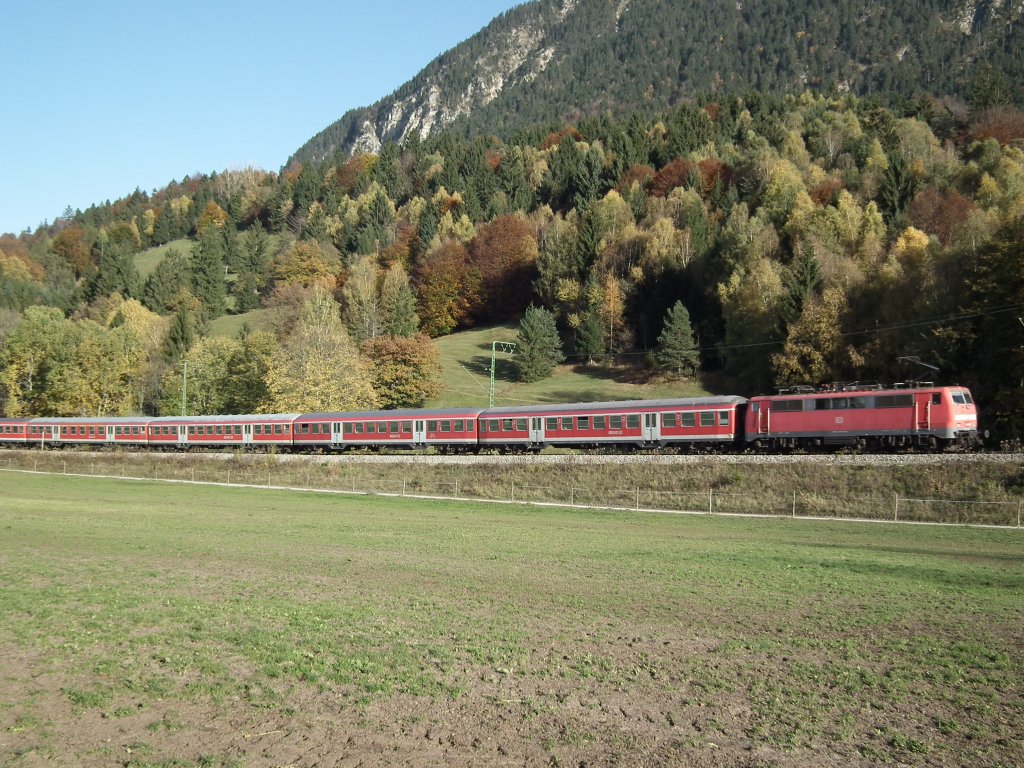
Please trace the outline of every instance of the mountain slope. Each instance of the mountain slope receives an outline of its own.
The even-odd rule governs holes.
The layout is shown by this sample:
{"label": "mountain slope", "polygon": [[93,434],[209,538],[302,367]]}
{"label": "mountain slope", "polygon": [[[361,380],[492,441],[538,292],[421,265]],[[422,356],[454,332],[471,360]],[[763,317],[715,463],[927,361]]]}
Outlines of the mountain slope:
{"label": "mountain slope", "polygon": [[1021,21],[1024,4],[1016,0],[925,0],[887,4],[866,0],[686,0],[536,0],[505,12],[468,40],[435,59],[411,81],[372,106],[351,111],[302,146],[291,160],[322,160],[338,150],[375,152],[384,141],[401,141],[416,132],[425,137],[446,128],[508,135],[529,125],[602,112],[663,108],[689,97],[723,90],[798,91],[808,87],[890,96],[964,95],[980,72],[994,71],[1006,83],[1024,82],[1024,26]]}

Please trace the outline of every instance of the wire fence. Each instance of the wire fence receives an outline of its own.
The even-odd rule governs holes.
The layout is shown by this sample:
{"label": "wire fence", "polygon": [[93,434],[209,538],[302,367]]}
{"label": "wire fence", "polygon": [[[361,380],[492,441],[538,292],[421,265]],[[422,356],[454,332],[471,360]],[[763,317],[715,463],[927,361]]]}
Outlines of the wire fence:
{"label": "wire fence", "polygon": [[244,462],[127,461],[117,455],[28,452],[0,458],[0,469],[46,473],[123,479],[274,488],[355,494],[544,505],[617,511],[834,520],[857,520],[1021,528],[1024,498],[994,500],[974,499],[913,498],[895,494],[891,496],[826,495],[801,491],[786,493],[735,493],[713,488],[702,490],[669,490],[639,486],[619,488],[597,488],[575,485],[541,485],[495,479],[437,480],[421,477],[381,478],[366,470],[318,464],[278,463],[271,457]]}

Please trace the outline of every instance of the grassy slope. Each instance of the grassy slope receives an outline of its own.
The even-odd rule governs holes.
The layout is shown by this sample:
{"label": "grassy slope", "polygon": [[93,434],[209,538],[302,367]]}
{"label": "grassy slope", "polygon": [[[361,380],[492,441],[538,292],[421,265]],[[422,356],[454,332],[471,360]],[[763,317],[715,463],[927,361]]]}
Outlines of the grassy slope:
{"label": "grassy slope", "polygon": [[[578,402],[637,399],[677,396],[697,396],[707,394],[698,381],[647,379],[646,374],[631,369],[602,366],[561,365],[550,378],[531,384],[518,383],[508,354],[498,352],[496,356],[495,391],[495,405],[512,405],[551,402]],[[445,389],[438,398],[430,403],[430,407],[487,405],[492,341],[515,341],[518,325],[513,325],[466,331],[437,339],[436,344],[441,352]]]}
{"label": "grassy slope", "polygon": [[[31,751],[63,764],[114,764],[110,739],[157,765],[219,765],[217,754],[268,765],[295,762],[295,755],[266,754],[267,742],[241,740],[238,733],[305,733],[337,727],[337,744],[382,740],[397,765],[431,747],[422,733],[485,734],[479,745],[454,742],[437,763],[604,764],[641,752],[648,736],[672,751],[644,764],[749,764],[751,749],[766,765],[1021,764],[1020,627],[1024,612],[1024,540],[1015,532],[596,513],[165,485],[2,473],[5,501],[0,510],[0,658],[5,658],[0,726],[10,757]],[[203,735],[187,752],[178,739],[191,730]]]}
{"label": "grassy slope", "polygon": [[208,336],[217,336],[236,337],[243,325],[248,324],[252,330],[272,331],[277,310],[264,308],[237,315],[222,315],[211,322],[208,331]]}
{"label": "grassy slope", "polygon": [[140,276],[144,281],[171,249],[177,249],[183,256],[190,257],[192,250],[193,241],[187,238],[184,238],[147,250],[135,256],[135,264]]}

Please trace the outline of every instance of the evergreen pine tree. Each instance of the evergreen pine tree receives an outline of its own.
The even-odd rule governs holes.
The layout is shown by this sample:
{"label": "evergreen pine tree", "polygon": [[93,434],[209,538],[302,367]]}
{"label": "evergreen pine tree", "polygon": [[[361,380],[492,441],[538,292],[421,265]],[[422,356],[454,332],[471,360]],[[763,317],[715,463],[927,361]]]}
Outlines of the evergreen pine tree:
{"label": "evergreen pine tree", "polygon": [[577,356],[586,359],[588,363],[600,362],[604,357],[606,351],[604,325],[599,315],[594,312],[588,312],[585,316],[578,331],[576,342],[576,348]]}
{"label": "evergreen pine tree", "polygon": [[917,182],[902,152],[893,152],[888,155],[888,165],[883,175],[882,187],[879,194],[880,206],[888,224],[896,230],[902,229],[906,223],[906,212],[917,190]]}
{"label": "evergreen pine tree", "polygon": [[699,364],[699,354],[691,326],[689,314],[682,302],[678,301],[667,311],[663,329],[658,339],[658,347],[655,353],[655,361],[662,370],[675,371],[677,375],[694,374]]}
{"label": "evergreen pine tree", "polygon": [[258,278],[253,272],[243,272],[238,277],[232,287],[231,293],[235,300],[234,311],[238,313],[244,313],[259,307],[260,301],[258,290]]}
{"label": "evergreen pine tree", "polygon": [[134,298],[139,294],[140,280],[132,254],[126,246],[120,243],[99,244],[98,269],[91,287],[90,294],[93,298],[111,295],[117,293],[126,298]]}
{"label": "evergreen pine tree", "polygon": [[787,293],[781,300],[781,319],[786,327],[801,317],[804,305],[808,298],[820,289],[822,282],[821,271],[812,246],[807,242],[799,247],[793,262],[784,274],[783,280]]}
{"label": "evergreen pine tree", "polygon": [[141,300],[148,309],[161,314],[168,313],[173,309],[182,290],[190,284],[189,263],[177,248],[171,248],[144,283],[141,294]]}
{"label": "evergreen pine tree", "polygon": [[520,379],[525,382],[535,382],[550,376],[554,369],[565,358],[553,314],[547,310],[531,305],[527,310],[520,324],[513,361]]}
{"label": "evergreen pine tree", "polygon": [[191,263],[193,292],[203,305],[204,315],[208,320],[223,314],[225,307],[226,290],[224,260],[224,238],[217,227],[205,228],[193,250]]}
{"label": "evergreen pine tree", "polygon": [[419,319],[416,312],[416,297],[411,288],[407,274],[400,266],[395,265],[386,272],[382,281],[380,302],[383,322],[383,333],[388,336],[411,337],[417,334],[419,327]]}
{"label": "evergreen pine tree", "polygon": [[173,318],[164,344],[163,351],[165,359],[172,363],[181,359],[192,345],[195,339],[194,324],[190,312],[182,305],[178,309]]}

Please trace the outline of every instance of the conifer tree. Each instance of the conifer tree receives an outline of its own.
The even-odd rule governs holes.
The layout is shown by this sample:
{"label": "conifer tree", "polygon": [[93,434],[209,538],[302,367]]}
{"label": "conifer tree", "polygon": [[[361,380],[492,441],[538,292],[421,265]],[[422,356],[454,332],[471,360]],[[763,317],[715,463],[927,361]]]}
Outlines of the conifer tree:
{"label": "conifer tree", "polygon": [[112,243],[99,244],[98,269],[91,287],[90,294],[93,298],[106,296],[117,293],[126,298],[138,296],[141,282],[130,250],[123,243]]}
{"label": "conifer tree", "polygon": [[195,334],[194,325],[191,314],[184,305],[180,305],[172,320],[164,346],[164,357],[169,361],[174,362],[182,358],[194,342]]}
{"label": "conifer tree", "polygon": [[190,275],[188,261],[177,248],[171,248],[146,280],[141,293],[141,300],[148,309],[158,313],[168,313],[173,309],[182,290],[190,284]]}
{"label": "conifer tree", "polygon": [[224,241],[221,233],[217,227],[205,228],[193,250],[191,262],[193,292],[203,305],[204,313],[207,318],[214,318],[224,313],[225,306],[226,290],[224,263]]}
{"label": "conifer tree", "polygon": [[699,363],[699,352],[694,337],[688,311],[681,301],[677,301],[666,313],[663,329],[659,336],[655,360],[662,370],[673,371],[679,376],[695,374]]}
{"label": "conifer tree", "polygon": [[412,337],[419,331],[419,319],[416,313],[416,297],[410,285],[408,276],[403,268],[397,263],[385,272],[381,287],[380,303],[384,334],[389,336],[404,337]]}
{"label": "conifer tree", "polygon": [[584,317],[578,331],[576,342],[577,357],[585,358],[588,363],[600,362],[604,357],[606,350],[604,328],[603,322],[598,314],[594,312],[588,312]]}
{"label": "conifer tree", "polygon": [[554,315],[545,309],[531,305],[527,310],[520,324],[513,361],[520,379],[525,382],[539,381],[550,376],[556,366],[565,359],[557,330]]}

